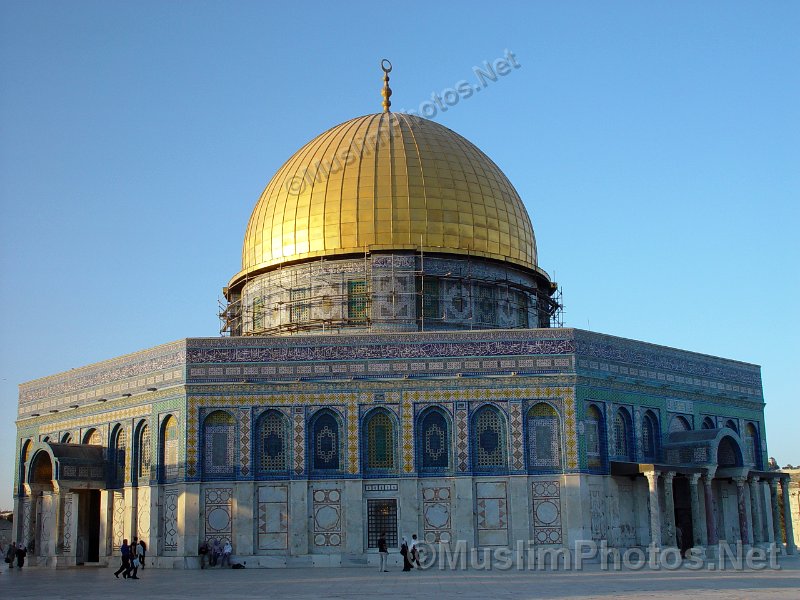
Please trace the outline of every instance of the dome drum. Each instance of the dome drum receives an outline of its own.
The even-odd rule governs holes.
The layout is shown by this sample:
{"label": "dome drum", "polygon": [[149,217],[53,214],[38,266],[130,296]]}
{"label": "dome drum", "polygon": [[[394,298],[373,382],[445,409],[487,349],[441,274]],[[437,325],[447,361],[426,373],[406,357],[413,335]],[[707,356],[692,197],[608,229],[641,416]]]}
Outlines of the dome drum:
{"label": "dome drum", "polygon": [[244,284],[238,297],[229,307],[230,319],[229,332],[234,335],[302,334],[348,332],[397,332],[441,330],[548,327],[557,304],[549,297],[552,292],[550,282],[535,271],[481,258],[405,253],[373,253],[362,257],[311,261],[273,270],[250,279]]}

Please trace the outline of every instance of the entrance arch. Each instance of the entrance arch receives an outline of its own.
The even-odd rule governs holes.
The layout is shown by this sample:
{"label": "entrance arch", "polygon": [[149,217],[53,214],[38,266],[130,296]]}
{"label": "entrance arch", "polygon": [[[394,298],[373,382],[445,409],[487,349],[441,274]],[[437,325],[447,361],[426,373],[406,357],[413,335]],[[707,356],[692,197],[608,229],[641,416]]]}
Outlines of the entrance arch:
{"label": "entrance arch", "polygon": [[68,444],[49,442],[35,442],[30,445],[29,459],[25,464],[24,494],[19,514],[26,515],[20,524],[19,537],[28,547],[32,564],[49,564],[53,560],[60,567],[99,561],[100,539],[100,490],[106,488],[106,464],[103,447],[89,444]]}
{"label": "entrance arch", "polygon": [[27,545],[29,553],[34,556],[45,556],[48,550],[45,546],[51,538],[51,528],[52,514],[45,508],[45,504],[50,502],[55,488],[54,483],[54,462],[51,454],[44,449],[34,449],[28,464],[27,475],[27,486],[30,491],[30,521],[23,523],[23,542]]}
{"label": "entrance arch", "polygon": [[53,491],[53,475],[54,473],[53,462],[49,453],[43,450],[39,450],[34,455],[30,462],[28,483],[39,492],[46,491]]}

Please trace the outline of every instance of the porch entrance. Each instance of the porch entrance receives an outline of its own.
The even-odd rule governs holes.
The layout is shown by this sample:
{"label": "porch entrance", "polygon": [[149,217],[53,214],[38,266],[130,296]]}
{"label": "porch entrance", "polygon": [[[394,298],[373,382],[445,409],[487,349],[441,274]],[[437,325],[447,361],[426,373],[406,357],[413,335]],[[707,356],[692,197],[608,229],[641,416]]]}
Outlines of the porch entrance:
{"label": "porch entrance", "polygon": [[[673,489],[675,516],[676,534],[676,541],[683,555],[687,550],[693,546],[694,535],[691,506],[690,486],[687,477],[675,477],[673,481]],[[677,534],[680,529],[680,535]]]}
{"label": "porch entrance", "polygon": [[75,492],[78,498],[77,507],[77,517],[78,519],[76,564],[82,564],[99,562],[100,539],[100,490],[92,489]]}

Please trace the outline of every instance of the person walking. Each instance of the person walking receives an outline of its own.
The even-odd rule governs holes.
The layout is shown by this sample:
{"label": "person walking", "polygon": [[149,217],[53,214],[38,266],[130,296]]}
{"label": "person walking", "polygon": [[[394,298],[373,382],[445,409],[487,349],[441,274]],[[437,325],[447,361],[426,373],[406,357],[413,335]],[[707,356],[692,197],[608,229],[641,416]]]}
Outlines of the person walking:
{"label": "person walking", "polygon": [[135,549],[136,558],[138,559],[139,563],[139,568],[144,569],[145,549],[144,541],[139,539],[139,542]]}
{"label": "person walking", "polygon": [[140,543],[136,540],[139,538],[134,538],[134,542],[130,548],[130,559],[129,578],[134,579],[138,579],[138,570],[141,565],[140,548]]}
{"label": "person walking", "polygon": [[140,568],[145,569],[145,561],[146,557],[147,545],[143,539],[139,540],[140,554],[139,552],[140,560]]}
{"label": "person walking", "polygon": [[17,568],[20,569],[24,566],[25,558],[27,554],[27,549],[24,542],[20,542],[16,547],[15,551],[17,563]]}
{"label": "person walking", "polygon": [[124,538],[120,548],[121,556],[121,564],[119,569],[113,574],[118,579],[121,572],[125,580],[128,577],[131,569],[130,560],[130,549],[127,538]]}
{"label": "person walking", "polygon": [[403,536],[400,552],[403,557],[403,571],[407,572],[412,570],[413,566],[410,560],[410,552],[408,543],[406,538]]}
{"label": "person walking", "polygon": [[131,551],[129,565],[127,574],[129,579],[139,579],[137,574],[139,566],[139,562],[138,558],[135,553],[135,550],[138,545],[136,546],[131,545],[130,549]]}
{"label": "person walking", "polygon": [[387,564],[388,552],[388,547],[385,533],[381,533],[381,534],[377,542],[380,559],[380,563],[379,572],[389,572],[386,568]]}
{"label": "person walking", "polygon": [[411,560],[412,564],[419,568],[420,566],[419,555],[418,540],[416,534],[412,534],[412,539],[410,547]]}

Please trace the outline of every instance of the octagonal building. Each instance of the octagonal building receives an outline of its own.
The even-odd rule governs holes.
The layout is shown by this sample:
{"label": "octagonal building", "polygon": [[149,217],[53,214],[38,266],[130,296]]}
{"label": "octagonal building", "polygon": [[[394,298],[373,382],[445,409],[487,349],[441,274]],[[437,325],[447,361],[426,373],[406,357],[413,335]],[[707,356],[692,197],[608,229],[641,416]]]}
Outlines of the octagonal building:
{"label": "octagonal building", "polygon": [[782,530],[777,498],[789,490],[785,474],[765,470],[767,453],[760,368],[756,365],[560,326],[558,288],[539,264],[532,221],[514,186],[491,159],[459,134],[424,118],[388,111],[346,121],[308,142],[277,171],[256,203],[245,232],[241,269],[227,282],[220,338],[188,338],[20,385],[15,462],[15,539],[26,543],[32,563],[54,567],[116,562],[122,538],[146,540],[149,564],[166,568],[198,568],[198,546],[205,541],[231,541],[236,562],[265,567],[377,564],[377,539],[385,533],[395,563],[401,538],[416,534],[428,544],[485,548],[573,549],[578,541],[605,541],[612,547],[676,546],[715,549],[720,540],[794,550],[790,516]]}

